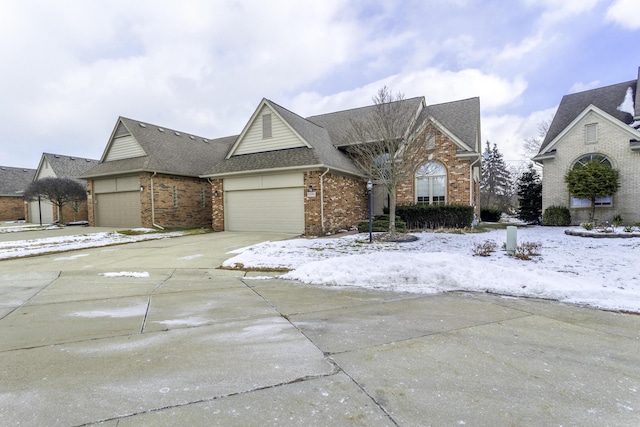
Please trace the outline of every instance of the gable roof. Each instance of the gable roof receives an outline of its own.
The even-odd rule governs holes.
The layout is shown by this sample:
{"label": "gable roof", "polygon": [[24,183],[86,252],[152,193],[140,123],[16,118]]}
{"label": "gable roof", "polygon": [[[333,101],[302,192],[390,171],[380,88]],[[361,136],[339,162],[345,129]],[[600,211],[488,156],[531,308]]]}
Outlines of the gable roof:
{"label": "gable roof", "polygon": [[33,180],[36,173],[36,169],[30,169],[10,167],[0,167],[0,196],[12,196],[10,197],[22,196],[22,194],[26,188]]}
{"label": "gable roof", "polygon": [[480,101],[479,96],[467,99],[432,105],[427,106],[423,114],[434,119],[446,129],[447,133],[450,133],[454,140],[458,140],[458,145],[462,144],[462,148],[469,151],[477,152],[481,152],[480,105]]}
{"label": "gable roof", "polygon": [[[265,169],[290,169],[312,167],[326,167],[357,175],[362,175],[360,171],[347,156],[333,145],[328,130],[306,119],[267,99],[263,99],[256,112],[264,105],[269,106],[303,141],[306,147],[291,148],[287,149],[246,154],[232,156],[212,167],[204,176],[213,176],[225,174],[252,172]],[[256,117],[255,112],[252,119]]]}
{"label": "gable roof", "polygon": [[630,112],[626,111],[622,106],[629,93],[631,93],[631,100],[635,99],[637,88],[637,80],[629,81],[586,91],[565,95],[562,99],[543,142],[542,142],[539,153],[542,154],[549,145],[582,113],[591,106],[597,107],[598,109],[624,124],[629,125],[634,123],[634,115]]}
{"label": "gable roof", "polygon": [[[366,123],[372,121],[376,106],[374,104],[369,106],[363,107],[307,117],[307,120],[320,126],[326,129],[334,146],[338,147],[350,145],[354,143],[348,138],[353,128],[353,123]],[[425,105],[424,97],[417,97],[393,102],[402,104],[401,108],[411,113],[406,115],[406,122],[398,127],[402,129],[408,129]],[[398,135],[399,138],[404,135]]]}
{"label": "gable roof", "polygon": [[[186,176],[199,176],[206,172],[212,165],[222,161],[238,136],[232,136],[214,139],[210,139],[123,117],[119,117],[100,163],[83,175],[84,179],[110,175],[144,171]],[[132,136],[143,151],[143,155],[134,157],[109,161],[105,160],[115,138],[116,130],[120,134],[126,131]]]}
{"label": "gable roof", "polygon": [[71,178],[76,179],[98,164],[99,160],[93,159],[89,159],[72,156],[48,153],[43,153],[42,157],[37,170],[39,173],[44,164],[45,160],[57,178]]}

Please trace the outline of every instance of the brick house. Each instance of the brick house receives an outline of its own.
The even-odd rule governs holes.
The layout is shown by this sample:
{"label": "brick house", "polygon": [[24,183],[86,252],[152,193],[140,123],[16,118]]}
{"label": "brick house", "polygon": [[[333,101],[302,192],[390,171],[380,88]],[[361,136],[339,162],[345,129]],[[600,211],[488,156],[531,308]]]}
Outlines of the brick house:
{"label": "brick house", "polygon": [[[352,121],[369,114],[372,106],[304,118],[264,98],[239,135],[215,139],[209,139],[121,117],[117,122],[99,164],[82,176],[88,181],[89,202],[89,221],[91,225],[163,227],[206,225],[217,231],[265,231],[317,235],[351,227],[367,217],[367,178],[346,152],[348,130]],[[398,203],[459,203],[477,206],[480,171],[480,114],[478,98],[427,106],[423,96],[402,101],[407,104],[414,119],[406,123],[413,125],[420,122],[434,134],[420,155],[424,166],[417,177],[398,189]],[[376,186],[373,193],[376,212],[381,213],[386,203],[385,192]]]}
{"label": "brick house", "polygon": [[8,167],[3,167],[0,167],[0,221],[12,221],[25,219],[25,204],[23,198],[23,192],[32,181],[36,173],[35,169]]}
{"label": "brick house", "polygon": [[147,123],[119,117],[99,163],[83,175],[87,182],[89,224],[93,226],[136,227],[156,227],[211,226],[212,199],[211,185],[206,178],[200,177],[212,164],[224,158],[235,137],[216,139],[209,139]]}
{"label": "brick house", "polygon": [[588,220],[592,202],[588,200],[571,197],[563,178],[567,171],[587,161],[595,160],[608,163],[614,168],[619,170],[621,187],[617,193],[597,200],[596,218],[602,221],[611,221],[614,215],[620,214],[627,225],[640,221],[640,126],[640,103],[637,88],[640,81],[640,67],[637,79],[582,92],[567,95],[563,97],[538,154],[532,159],[543,166],[543,209],[552,206],[564,206],[570,209],[573,224],[578,224]]}
{"label": "brick house", "polygon": [[[83,158],[72,156],[48,153],[43,153],[34,177],[34,181],[44,178],[52,177],[63,178],[70,178],[79,182],[84,186],[86,182],[78,177],[96,165],[99,160]],[[52,203],[47,200],[35,201],[27,202],[24,207],[25,210],[24,215],[27,220],[32,223],[53,223],[58,221],[60,212],[56,209]],[[88,210],[86,202],[81,202],[75,205],[67,205],[63,206],[62,217],[65,222],[87,221],[88,217]]]}
{"label": "brick house", "polygon": [[[372,106],[304,118],[264,98],[225,158],[204,175],[212,181],[214,197],[213,229],[218,230],[242,231],[247,230],[274,230],[315,235],[348,228],[367,217],[366,176],[353,162],[346,152],[352,123],[371,114]],[[478,98],[428,106],[423,97],[403,100],[413,120],[407,120],[406,134],[411,126],[427,128],[434,135],[422,148],[420,161],[424,164],[416,177],[398,188],[397,204],[418,202],[448,204],[457,203],[477,206],[480,174],[480,114]],[[389,201],[381,185],[374,185],[374,213],[381,213]]]}

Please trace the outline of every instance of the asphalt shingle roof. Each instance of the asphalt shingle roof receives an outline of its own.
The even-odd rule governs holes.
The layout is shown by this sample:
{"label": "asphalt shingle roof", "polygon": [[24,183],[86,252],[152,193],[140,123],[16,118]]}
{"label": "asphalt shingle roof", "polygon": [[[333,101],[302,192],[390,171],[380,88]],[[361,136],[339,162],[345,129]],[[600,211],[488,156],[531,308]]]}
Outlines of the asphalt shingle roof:
{"label": "asphalt shingle roof", "polygon": [[205,173],[212,165],[222,161],[238,136],[232,136],[215,139],[206,138],[175,130],[126,118],[120,117],[118,123],[122,123],[142,148],[147,156],[100,163],[86,173],[83,177],[92,177],[137,171],[151,171],[186,176],[199,176]]}
{"label": "asphalt shingle roof", "polygon": [[427,106],[423,114],[431,116],[439,122],[463,142],[476,151],[480,151],[481,147],[477,144],[481,144],[480,133],[480,99],[477,97],[467,99],[432,105]]}
{"label": "asphalt shingle roof", "polygon": [[21,194],[33,180],[37,169],[31,169],[8,167],[0,167],[0,196],[21,196]]}
{"label": "asphalt shingle roof", "polygon": [[48,153],[43,153],[43,157],[47,162],[57,177],[62,178],[77,178],[81,176],[90,169],[98,164],[99,160],[93,159],[89,159],[71,156]]}
{"label": "asphalt shingle roof", "polygon": [[608,114],[626,124],[630,124],[634,122],[633,115],[619,109],[625,98],[630,87],[632,91],[632,99],[636,99],[637,83],[638,79],[630,81],[616,84],[586,91],[565,95],[562,99],[544,140],[541,145],[540,153],[577,117],[590,105],[594,105]]}

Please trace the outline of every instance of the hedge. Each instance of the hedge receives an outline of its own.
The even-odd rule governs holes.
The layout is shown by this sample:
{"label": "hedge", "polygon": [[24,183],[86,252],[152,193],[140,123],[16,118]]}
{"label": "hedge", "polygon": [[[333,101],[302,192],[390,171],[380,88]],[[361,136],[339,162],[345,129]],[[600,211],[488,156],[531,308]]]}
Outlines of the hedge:
{"label": "hedge", "polygon": [[571,224],[571,217],[570,212],[568,208],[563,206],[551,206],[546,208],[543,214],[543,225],[548,226],[567,226]]}
{"label": "hedge", "polygon": [[[389,232],[389,216],[388,214],[374,216],[372,223],[372,232]],[[400,217],[396,215],[396,231],[402,233],[406,232],[407,226],[405,222]],[[369,231],[369,221],[362,221],[358,223],[358,230],[361,234]]]}
{"label": "hedge", "polygon": [[482,209],[481,208],[481,212],[480,217],[482,221],[491,222],[499,222],[502,214],[502,210],[498,209],[486,208]]}
{"label": "hedge", "polygon": [[463,228],[471,226],[474,215],[474,207],[466,205],[451,205],[437,206],[421,204],[416,204],[412,205],[397,205],[396,212],[404,221],[409,229],[427,229],[450,228]]}

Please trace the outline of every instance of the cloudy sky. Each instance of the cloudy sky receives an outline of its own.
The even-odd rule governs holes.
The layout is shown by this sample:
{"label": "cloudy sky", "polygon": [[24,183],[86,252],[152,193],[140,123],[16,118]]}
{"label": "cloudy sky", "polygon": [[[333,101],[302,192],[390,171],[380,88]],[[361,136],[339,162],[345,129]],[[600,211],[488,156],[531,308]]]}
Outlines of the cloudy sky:
{"label": "cloudy sky", "polygon": [[3,0],[0,20],[0,123],[4,130],[0,144],[0,166],[36,168],[43,152],[100,159],[119,115],[210,138],[239,134],[263,96],[303,116],[369,105],[377,89],[385,85],[407,97],[425,96],[428,105],[479,96],[482,103],[482,138],[496,144],[509,162],[521,160],[523,139],[537,136],[537,124],[551,117],[563,94],[635,79],[638,74],[640,30],[636,0],[308,0],[184,0],[179,2],[166,0]]}

